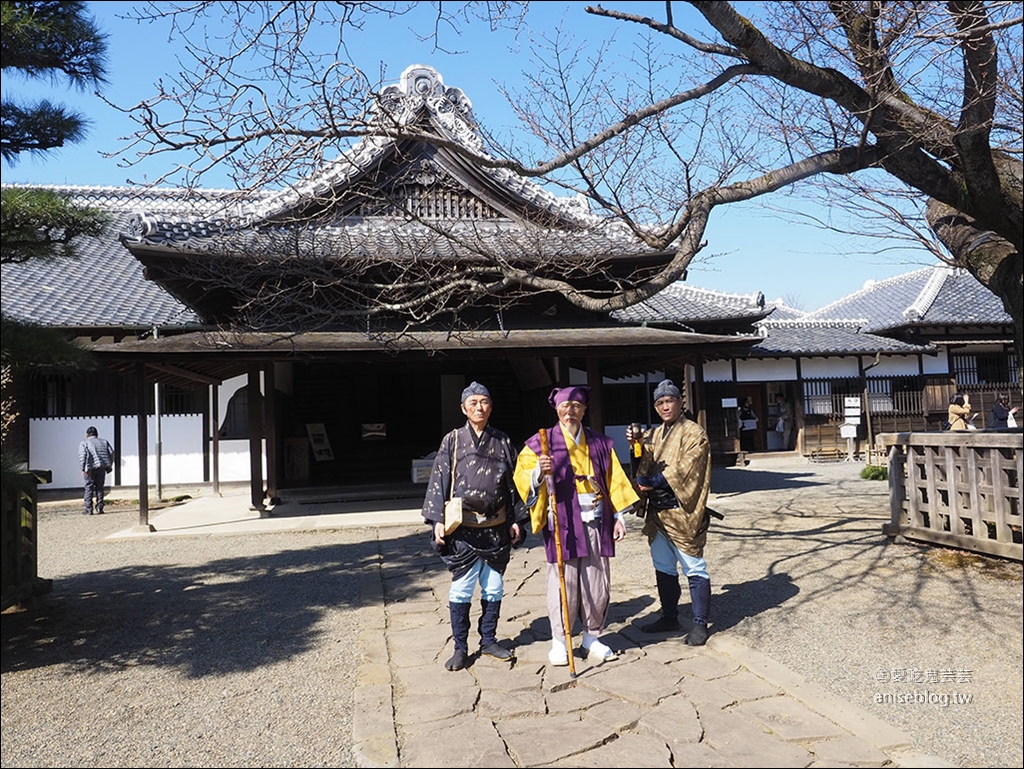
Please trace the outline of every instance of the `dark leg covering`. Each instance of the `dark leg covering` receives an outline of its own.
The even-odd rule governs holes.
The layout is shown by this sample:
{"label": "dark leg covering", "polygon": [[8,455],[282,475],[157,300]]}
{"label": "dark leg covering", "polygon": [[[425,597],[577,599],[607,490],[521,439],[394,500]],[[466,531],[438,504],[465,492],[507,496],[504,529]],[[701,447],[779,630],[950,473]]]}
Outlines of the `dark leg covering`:
{"label": "dark leg covering", "polygon": [[710,612],[711,592],[710,579],[702,577],[688,577],[694,626],[693,630],[688,635],[686,641],[688,645],[704,645],[708,636],[707,628]]}
{"label": "dark leg covering", "polygon": [[471,603],[456,603],[450,602],[449,606],[454,646],[454,654],[445,664],[446,670],[462,670],[466,665],[468,654],[468,636],[471,624],[470,619]]}
{"label": "dark leg covering", "polygon": [[680,629],[680,624],[678,618],[678,607],[681,591],[679,580],[677,574],[669,574],[656,570],[656,582],[662,609],[660,618],[640,627],[643,631],[651,633],[671,632]]}
{"label": "dark leg covering", "polygon": [[480,653],[503,660],[510,660],[514,657],[513,652],[497,643],[497,628],[500,615],[501,602],[492,602],[481,599],[481,606],[482,612],[478,625],[481,641]]}

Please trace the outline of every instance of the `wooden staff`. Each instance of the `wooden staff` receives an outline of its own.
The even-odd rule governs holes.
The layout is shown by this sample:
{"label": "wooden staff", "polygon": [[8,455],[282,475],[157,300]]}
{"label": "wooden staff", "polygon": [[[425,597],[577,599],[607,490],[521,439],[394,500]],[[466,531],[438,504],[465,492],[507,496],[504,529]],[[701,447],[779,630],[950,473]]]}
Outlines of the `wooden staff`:
{"label": "wooden staff", "polygon": [[[565,569],[554,484],[552,473],[547,473],[546,480],[548,499],[548,510],[552,520],[557,561],[564,634],[571,679],[576,677],[571,630],[571,621],[569,613],[567,590],[565,579]],[[550,456],[550,453],[546,429],[539,429],[539,436],[542,456]]]}

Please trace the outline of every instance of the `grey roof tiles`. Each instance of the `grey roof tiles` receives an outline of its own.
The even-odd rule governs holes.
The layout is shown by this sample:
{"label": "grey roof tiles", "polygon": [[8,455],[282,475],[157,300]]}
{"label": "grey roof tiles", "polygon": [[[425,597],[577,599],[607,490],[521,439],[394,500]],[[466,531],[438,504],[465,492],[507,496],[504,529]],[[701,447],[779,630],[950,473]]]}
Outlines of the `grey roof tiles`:
{"label": "grey roof tiles", "polygon": [[117,233],[129,225],[132,206],[143,204],[165,205],[176,198],[158,194],[145,197],[145,203],[136,191],[126,188],[92,187],[84,188],[62,187],[53,189],[69,193],[76,202],[110,211],[115,216],[108,234],[98,238],[79,238],[76,244],[78,257],[4,264],[0,268],[3,312],[12,318],[44,326],[87,329],[141,329],[156,326],[186,327],[194,325],[199,321],[193,312],[154,283],[144,278],[142,266],[118,240]]}
{"label": "grey roof tiles", "polygon": [[745,319],[752,321],[765,317],[771,312],[771,308],[766,308],[763,295],[759,293],[747,295],[730,294],[691,286],[678,282],[670,285],[649,299],[611,314],[613,318],[621,322],[644,323],[660,323],[673,322],[687,324],[698,322]]}
{"label": "grey roof tiles", "polygon": [[765,337],[751,348],[751,357],[816,356],[844,354],[872,354],[879,352],[890,354],[935,353],[935,348],[909,343],[883,336],[861,332],[860,323],[852,322],[811,321],[800,319],[789,321],[767,321],[758,324],[758,329]]}
{"label": "grey roof tiles", "polygon": [[807,315],[807,320],[840,319],[864,319],[863,332],[890,332],[898,329],[918,326],[971,325],[1011,325],[1012,320],[997,296],[965,271],[940,265],[920,269],[867,285],[863,289]]}

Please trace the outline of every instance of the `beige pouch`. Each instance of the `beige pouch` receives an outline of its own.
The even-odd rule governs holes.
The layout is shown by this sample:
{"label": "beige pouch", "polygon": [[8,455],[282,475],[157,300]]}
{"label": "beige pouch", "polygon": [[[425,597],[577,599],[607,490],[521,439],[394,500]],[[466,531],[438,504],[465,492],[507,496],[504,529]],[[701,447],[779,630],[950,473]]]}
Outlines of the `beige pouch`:
{"label": "beige pouch", "polygon": [[451,533],[462,523],[463,503],[461,497],[454,497],[445,502],[445,511],[444,530],[446,535]]}
{"label": "beige pouch", "polygon": [[[444,514],[444,530],[446,535],[451,534],[462,522],[462,515],[463,509],[462,498],[453,496],[445,503]],[[453,453],[451,463],[451,480],[450,493],[454,494],[455,478],[455,472],[457,453],[457,435],[453,432]]]}

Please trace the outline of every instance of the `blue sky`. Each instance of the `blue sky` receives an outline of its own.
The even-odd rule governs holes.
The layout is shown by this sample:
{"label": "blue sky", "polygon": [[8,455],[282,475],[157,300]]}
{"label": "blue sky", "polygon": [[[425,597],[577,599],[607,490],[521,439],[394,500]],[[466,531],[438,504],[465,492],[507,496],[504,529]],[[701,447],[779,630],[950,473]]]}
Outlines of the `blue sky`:
{"label": "blue sky", "polygon": [[[694,286],[740,294],[763,293],[768,301],[782,298],[805,310],[814,310],[861,288],[867,280],[885,279],[935,262],[924,250],[897,249],[877,255],[878,245],[785,218],[756,202],[715,213],[708,229],[705,256],[715,256],[691,267],[687,282]],[[429,64],[440,71],[447,85],[461,88],[473,103],[476,118],[495,135],[519,130],[512,111],[496,85],[516,86],[520,73],[531,67],[524,40],[518,42],[509,34],[489,35],[479,23],[469,27],[475,33],[457,37],[448,33],[443,42],[458,55],[437,53],[430,44],[417,40],[412,18],[370,24],[358,37],[347,37],[358,65],[369,73],[379,72],[382,62],[392,83],[409,64]],[[135,124],[90,93],[80,94],[63,88],[53,91],[50,98],[80,111],[92,122],[87,141],[37,158],[23,157],[14,167],[3,164],[4,183],[116,186],[140,179],[148,167],[154,177],[171,161],[167,154],[139,167],[125,168],[100,153],[117,151]],[[109,38],[108,84],[103,94],[115,104],[128,107],[151,95],[157,78],[178,71],[175,45],[167,40],[166,30],[117,18],[131,3],[91,2],[89,8]],[[603,39],[618,26],[612,21],[588,17],[579,1],[535,3],[530,10],[531,25],[552,27],[566,13],[575,35],[582,40]],[[48,90],[38,84],[4,77],[3,90],[18,95],[38,95]],[[644,3],[609,3],[609,7],[631,6],[630,11],[646,10],[656,16],[664,4]],[[206,187],[230,186],[225,178],[207,177]],[[628,39],[629,28],[618,30],[619,39]],[[806,211],[819,213],[812,205]]]}

